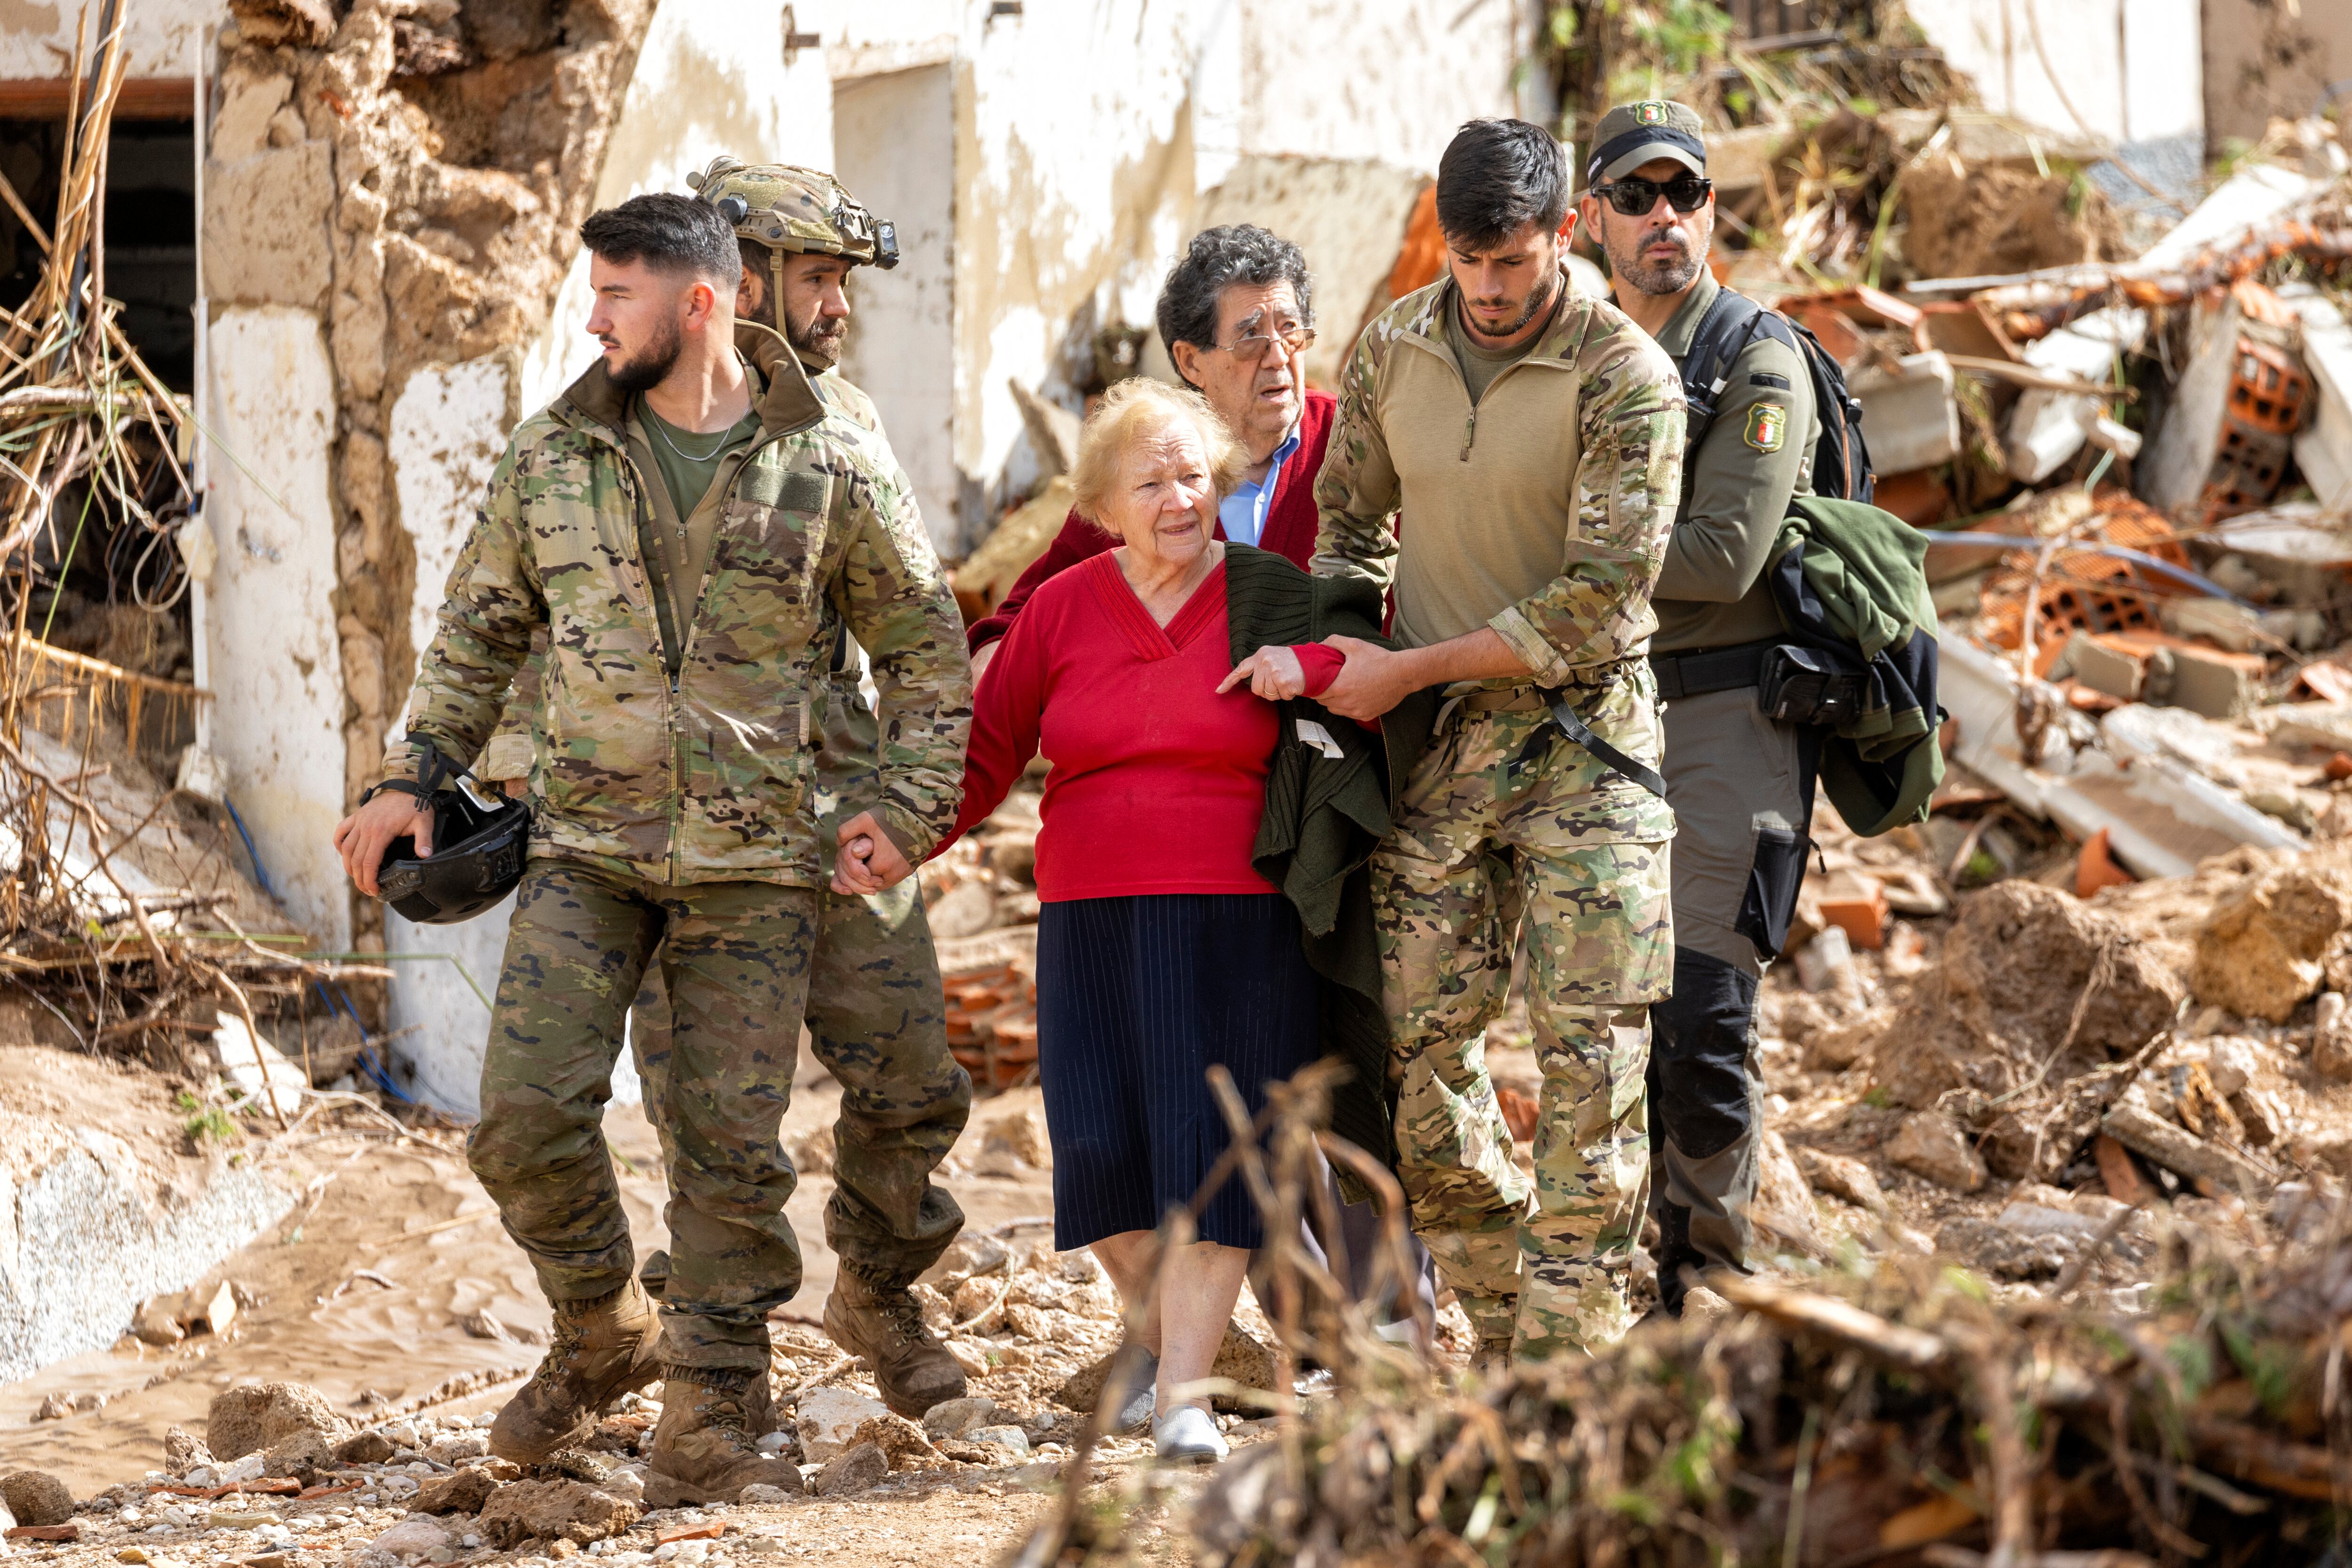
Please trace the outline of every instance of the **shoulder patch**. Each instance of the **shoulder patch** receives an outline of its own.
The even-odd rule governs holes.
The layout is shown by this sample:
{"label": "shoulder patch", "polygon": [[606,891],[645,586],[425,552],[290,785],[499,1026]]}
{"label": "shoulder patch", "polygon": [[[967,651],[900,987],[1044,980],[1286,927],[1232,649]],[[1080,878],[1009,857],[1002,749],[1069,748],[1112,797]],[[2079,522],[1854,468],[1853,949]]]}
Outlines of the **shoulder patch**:
{"label": "shoulder patch", "polygon": [[1780,451],[1785,441],[1787,431],[1787,410],[1776,405],[1759,402],[1749,409],[1743,433],[1745,442],[1759,452],[1770,453]]}

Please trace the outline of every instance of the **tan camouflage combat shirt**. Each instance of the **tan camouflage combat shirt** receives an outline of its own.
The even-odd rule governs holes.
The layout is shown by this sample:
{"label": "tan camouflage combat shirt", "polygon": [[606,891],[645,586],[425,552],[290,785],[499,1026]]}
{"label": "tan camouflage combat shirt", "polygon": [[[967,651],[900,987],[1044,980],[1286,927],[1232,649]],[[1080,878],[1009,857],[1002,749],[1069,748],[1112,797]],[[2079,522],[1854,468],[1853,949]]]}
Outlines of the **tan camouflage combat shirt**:
{"label": "tan camouflage combat shirt", "polygon": [[[599,364],[515,434],[457,566],[410,704],[409,730],[470,761],[490,735],[538,627],[547,627],[546,677],[531,721],[532,848],[674,884],[745,879],[821,886],[814,769],[835,624],[845,624],[869,655],[879,701],[880,819],[908,858],[919,860],[951,823],[959,799],[971,686],[960,621],[903,473],[876,432],[821,396],[778,337],[761,333],[755,362],[768,377],[759,442],[733,479],[674,685],[665,673],[662,636],[638,542],[653,482],[626,458],[624,400]],[[387,776],[414,776],[412,749],[401,739],[387,752]]]}
{"label": "tan camouflage combat shirt", "polygon": [[1360,575],[1396,592],[1395,634],[1405,646],[1425,646],[1490,626],[1546,687],[1605,686],[1644,653],[1656,624],[1650,597],[1671,532],[1679,485],[1685,402],[1672,361],[1614,306],[1575,291],[1563,273],[1561,304],[1526,357],[1498,373],[1474,406],[1445,326],[1458,295],[1450,277],[1397,300],[1365,329],[1342,375],[1339,422],[1315,489],[1321,519],[1314,569],[1319,575]]}

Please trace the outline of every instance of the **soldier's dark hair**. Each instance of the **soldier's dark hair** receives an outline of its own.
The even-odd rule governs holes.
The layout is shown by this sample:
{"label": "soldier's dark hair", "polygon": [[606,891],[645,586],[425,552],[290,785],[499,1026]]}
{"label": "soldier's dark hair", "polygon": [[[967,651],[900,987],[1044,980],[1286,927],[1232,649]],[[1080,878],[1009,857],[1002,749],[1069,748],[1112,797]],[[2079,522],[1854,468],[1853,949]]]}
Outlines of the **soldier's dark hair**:
{"label": "soldier's dark hair", "polygon": [[1255,225],[1231,225],[1206,229],[1193,237],[1183,258],[1171,269],[1157,302],[1156,316],[1159,332],[1172,359],[1173,346],[1181,341],[1204,349],[1215,346],[1220,302],[1224,289],[1237,284],[1265,286],[1287,280],[1296,295],[1303,324],[1313,324],[1310,279],[1303,255],[1295,244]]}
{"label": "soldier's dark hair", "polygon": [[1559,142],[1540,126],[1517,119],[1497,118],[1472,121],[1462,127],[1441,157],[1435,190],[1435,208],[1439,227],[1448,242],[1477,252],[1495,248],[1532,220],[1547,232],[1557,230],[1568,210],[1570,187],[1567,160]]}
{"label": "soldier's dark hair", "polygon": [[657,271],[673,276],[690,273],[724,287],[726,297],[731,301],[740,266],[734,229],[713,205],[694,197],[667,192],[635,195],[615,206],[594,213],[579,226],[582,241],[598,258],[620,265],[640,260]]}

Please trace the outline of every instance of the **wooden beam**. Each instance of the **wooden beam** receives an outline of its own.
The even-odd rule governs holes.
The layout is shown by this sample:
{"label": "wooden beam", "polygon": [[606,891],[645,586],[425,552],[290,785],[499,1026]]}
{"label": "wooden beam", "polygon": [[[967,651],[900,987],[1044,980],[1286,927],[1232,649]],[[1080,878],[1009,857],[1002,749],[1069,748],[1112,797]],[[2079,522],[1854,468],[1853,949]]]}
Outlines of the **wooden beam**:
{"label": "wooden beam", "polygon": [[[186,77],[126,78],[112,114],[117,121],[194,121],[194,79]],[[0,79],[0,119],[59,120],[67,114],[71,79],[62,77],[36,79]]]}

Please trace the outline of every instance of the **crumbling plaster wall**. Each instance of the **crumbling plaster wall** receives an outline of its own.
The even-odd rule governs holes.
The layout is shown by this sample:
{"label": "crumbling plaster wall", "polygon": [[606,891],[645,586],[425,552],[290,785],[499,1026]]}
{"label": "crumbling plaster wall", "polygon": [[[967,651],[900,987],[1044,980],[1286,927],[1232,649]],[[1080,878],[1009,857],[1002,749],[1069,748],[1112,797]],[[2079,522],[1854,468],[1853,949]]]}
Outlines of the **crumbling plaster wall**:
{"label": "crumbling plaster wall", "polygon": [[619,88],[625,83],[653,0],[238,0],[219,36],[202,239],[212,319],[208,390],[221,414],[207,515],[224,563],[206,594],[207,672],[218,697],[213,739],[228,786],[291,910],[326,942],[381,946],[381,907],[349,893],[329,841],[332,823],[378,773],[388,724],[396,722],[441,584],[521,402],[522,350],[541,334],[593,196]]}
{"label": "crumbling plaster wall", "polygon": [[[166,78],[192,76],[202,29],[227,19],[226,0],[122,0],[126,76],[132,78]],[[80,0],[10,0],[0,4],[0,79],[36,79],[62,76],[70,67],[77,26],[84,9]],[[99,5],[89,6],[91,29],[97,26]]]}

